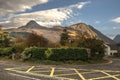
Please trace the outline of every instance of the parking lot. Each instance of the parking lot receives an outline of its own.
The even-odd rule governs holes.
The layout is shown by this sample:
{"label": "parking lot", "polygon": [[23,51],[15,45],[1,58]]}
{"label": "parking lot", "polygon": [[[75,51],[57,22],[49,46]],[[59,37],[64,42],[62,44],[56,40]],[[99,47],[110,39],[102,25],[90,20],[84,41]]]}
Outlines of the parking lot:
{"label": "parking lot", "polygon": [[[74,68],[72,68],[68,67],[70,68],[58,67],[42,66],[23,66],[21,67],[15,67],[9,68],[5,68],[6,71],[12,72],[16,74],[19,73],[17,74],[28,75],[35,76],[39,78],[39,77],[43,77],[48,79],[49,80],[120,80],[120,70],[116,69],[117,70],[109,69],[109,67],[107,71],[107,69],[94,69],[94,66],[93,69],[91,67],[90,69],[86,68],[88,66],[83,67],[85,66],[78,68],[80,67],[76,68],[78,67]],[[36,80],[35,78],[34,80]]]}

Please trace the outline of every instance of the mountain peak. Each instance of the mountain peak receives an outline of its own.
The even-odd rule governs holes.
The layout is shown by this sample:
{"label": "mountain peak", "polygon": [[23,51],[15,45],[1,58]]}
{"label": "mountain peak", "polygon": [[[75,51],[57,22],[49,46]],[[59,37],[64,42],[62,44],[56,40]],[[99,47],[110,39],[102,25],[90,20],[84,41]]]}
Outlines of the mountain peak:
{"label": "mountain peak", "polygon": [[25,28],[32,29],[45,28],[43,26],[39,25],[36,21],[32,20],[30,21],[24,26],[18,28],[22,28],[25,29],[23,28],[27,29]]}
{"label": "mountain peak", "polygon": [[69,27],[76,30],[80,30],[80,29],[84,30],[84,29],[88,28],[88,25],[84,23],[79,23],[75,24]]}
{"label": "mountain peak", "polygon": [[115,36],[114,40],[116,43],[120,43],[120,34],[119,34]]}
{"label": "mountain peak", "polygon": [[119,34],[115,37],[120,37],[120,34]]}
{"label": "mountain peak", "polygon": [[36,21],[32,20],[30,21],[25,25],[28,26],[40,26]]}

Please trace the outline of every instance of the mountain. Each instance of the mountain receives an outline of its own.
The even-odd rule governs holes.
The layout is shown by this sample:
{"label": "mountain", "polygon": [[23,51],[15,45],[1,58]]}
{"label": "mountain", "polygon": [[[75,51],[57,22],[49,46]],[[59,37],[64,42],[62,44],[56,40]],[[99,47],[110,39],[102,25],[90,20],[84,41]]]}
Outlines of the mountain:
{"label": "mountain", "polygon": [[67,30],[71,36],[77,36],[75,35],[83,36],[87,38],[98,38],[109,44],[116,44],[115,42],[103,34],[102,33],[91,26],[88,25],[84,23],[78,23],[67,27],[57,26],[53,26],[53,28],[48,28],[40,25],[34,21],[33,20],[29,22],[24,26],[14,29],[7,29],[7,31],[11,33],[12,32],[16,32],[16,33],[20,32],[21,35],[23,31],[23,33],[26,32],[30,33],[34,31],[35,32],[39,35],[42,35],[46,38],[52,42],[59,42],[60,40],[60,36],[64,29],[68,29]]}
{"label": "mountain", "polygon": [[116,35],[118,36],[114,36],[116,37],[113,39],[116,43],[120,43],[120,34]]}
{"label": "mountain", "polygon": [[89,25],[89,28],[97,34],[98,38],[109,44],[116,44],[116,42],[106,36],[99,31],[93,27]]}
{"label": "mountain", "polygon": [[79,23],[72,25],[69,27],[68,26],[68,30],[74,31],[73,30],[78,33],[78,34],[87,38],[93,38],[97,37],[97,34],[93,31],[91,30],[87,24],[83,23]]}
{"label": "mountain", "polygon": [[65,29],[61,26],[53,26],[53,29],[58,30],[62,30]]}
{"label": "mountain", "polygon": [[112,50],[117,50],[118,48],[118,47],[115,41],[114,41],[103,34],[99,31],[93,27],[89,25],[89,26],[93,32],[94,31],[96,33],[98,38],[102,40],[107,44],[109,45]]}
{"label": "mountain", "polygon": [[43,28],[47,28],[40,25],[36,22],[33,20],[32,20],[30,21],[24,26],[19,27],[19,29],[36,29]]}

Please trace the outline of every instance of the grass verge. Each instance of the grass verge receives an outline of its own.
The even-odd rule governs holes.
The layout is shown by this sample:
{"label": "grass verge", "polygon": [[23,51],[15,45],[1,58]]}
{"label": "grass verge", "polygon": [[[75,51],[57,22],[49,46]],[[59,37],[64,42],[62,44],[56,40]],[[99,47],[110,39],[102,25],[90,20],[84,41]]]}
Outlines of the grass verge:
{"label": "grass verge", "polygon": [[0,60],[14,62],[19,62],[31,64],[37,64],[50,65],[81,65],[94,64],[100,64],[109,62],[106,60],[96,60],[98,61],[95,60],[83,61],[77,60],[79,61],[71,61],[73,60],[65,61],[58,61],[44,60],[31,60],[23,61],[16,59],[18,60],[11,60],[10,58],[6,57],[0,57]]}

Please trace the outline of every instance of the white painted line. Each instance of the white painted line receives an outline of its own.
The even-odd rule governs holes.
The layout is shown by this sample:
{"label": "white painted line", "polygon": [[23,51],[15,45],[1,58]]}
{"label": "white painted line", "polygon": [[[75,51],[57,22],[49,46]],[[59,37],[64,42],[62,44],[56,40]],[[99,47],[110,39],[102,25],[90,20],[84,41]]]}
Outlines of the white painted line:
{"label": "white painted line", "polygon": [[29,79],[38,80],[42,80],[40,79],[27,76],[25,76],[13,73],[8,73],[8,74],[16,76],[25,78]]}

